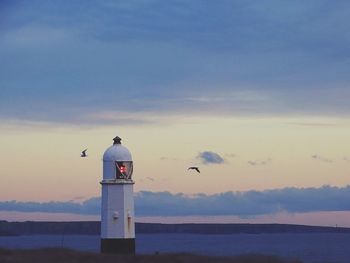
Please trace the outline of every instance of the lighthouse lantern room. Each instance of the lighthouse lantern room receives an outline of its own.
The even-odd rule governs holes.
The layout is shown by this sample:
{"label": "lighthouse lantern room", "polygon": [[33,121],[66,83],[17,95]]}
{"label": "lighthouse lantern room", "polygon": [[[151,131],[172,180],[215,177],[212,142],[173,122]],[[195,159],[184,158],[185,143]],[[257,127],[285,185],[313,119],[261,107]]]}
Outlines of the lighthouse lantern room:
{"label": "lighthouse lantern room", "polygon": [[117,136],[113,139],[114,143],[105,152],[103,156],[103,180],[101,181],[102,189],[101,224],[101,253],[126,254],[135,254],[135,243],[134,208],[133,186],[134,182],[132,179],[133,167],[132,157],[128,149],[121,144],[121,138]]}

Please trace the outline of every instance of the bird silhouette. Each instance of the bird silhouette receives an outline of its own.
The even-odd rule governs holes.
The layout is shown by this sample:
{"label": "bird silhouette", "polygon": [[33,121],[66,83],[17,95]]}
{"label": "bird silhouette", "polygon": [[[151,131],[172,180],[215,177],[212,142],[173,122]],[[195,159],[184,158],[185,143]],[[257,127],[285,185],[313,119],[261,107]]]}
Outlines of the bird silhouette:
{"label": "bird silhouette", "polygon": [[200,172],[200,171],[198,167],[189,167],[188,170],[196,170],[199,174]]}
{"label": "bird silhouette", "polygon": [[81,157],[87,157],[86,151],[88,150],[86,149],[84,150],[83,150],[80,156]]}

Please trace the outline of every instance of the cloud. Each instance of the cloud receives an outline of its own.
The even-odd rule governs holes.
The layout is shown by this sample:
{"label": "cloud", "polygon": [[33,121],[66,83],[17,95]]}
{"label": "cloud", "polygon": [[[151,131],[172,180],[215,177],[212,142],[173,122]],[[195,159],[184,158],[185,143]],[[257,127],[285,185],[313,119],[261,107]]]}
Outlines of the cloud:
{"label": "cloud", "polygon": [[5,211],[33,212],[37,212],[60,213],[66,213],[81,214],[90,215],[97,214],[100,209],[100,198],[91,198],[83,202],[79,203],[75,201],[59,202],[55,201],[45,202],[26,202],[10,201],[6,201],[0,202],[0,210]]}
{"label": "cloud", "polygon": [[[146,113],[161,112],[169,115],[181,113],[223,115],[284,115],[289,114],[349,116],[350,112],[348,99],[350,92],[346,85],[350,80],[346,64],[350,56],[348,31],[350,3],[343,1],[331,4],[327,1],[301,1],[291,4],[271,0],[263,1],[212,1],[208,0],[176,1],[170,4],[161,0],[147,1],[62,1],[58,2],[51,0],[14,1],[2,0],[0,6],[0,119],[25,121],[106,125],[118,123],[142,125],[142,119],[105,118],[108,112]],[[327,16],[322,15],[327,9]]]}
{"label": "cloud", "polygon": [[313,159],[323,162],[328,163],[332,163],[333,161],[334,160],[324,157],[320,156],[316,154],[315,154],[311,156]]}
{"label": "cloud", "polygon": [[161,159],[159,160],[164,161],[176,161],[179,159],[171,157],[166,157],[164,156],[159,158]]}
{"label": "cloud", "polygon": [[200,160],[202,164],[221,164],[225,163],[225,160],[217,153],[210,151],[203,151],[198,154],[196,158]]}
{"label": "cloud", "polygon": [[299,126],[312,127],[333,127],[345,125],[342,123],[329,123],[313,122],[290,122],[287,124]]}
{"label": "cloud", "polygon": [[[138,216],[176,216],[199,215],[234,215],[242,217],[277,213],[282,212],[297,213],[321,211],[350,211],[350,205],[348,201],[350,198],[350,186],[342,187],[323,186],[319,188],[294,188],[296,187],[260,191],[234,192],[227,192],[209,195],[205,194],[186,195],[182,193],[173,194],[169,192],[158,192],[142,191],[135,194],[135,211]],[[100,213],[100,198],[95,197],[85,201],[83,203],[69,202],[42,202],[44,203],[31,202],[4,201],[0,202],[0,211],[38,212],[61,213],[68,213],[92,215]]]}
{"label": "cloud", "polygon": [[137,193],[135,198],[136,210],[139,215],[222,215],[252,216],[256,215],[277,213],[283,211],[294,213],[300,212],[323,211],[350,211],[350,205],[348,201],[350,197],[350,186],[341,188],[328,186],[324,186],[320,188],[289,188],[259,191],[235,192],[228,192],[210,195],[200,194],[188,196],[184,194],[172,194],[168,192],[160,192],[156,193],[150,192],[141,192]]}
{"label": "cloud", "polygon": [[350,162],[350,158],[346,157],[348,156],[344,156],[340,158],[341,160],[346,162]]}
{"label": "cloud", "polygon": [[82,202],[88,199],[84,196],[77,196],[68,201],[69,202]]}
{"label": "cloud", "polygon": [[268,164],[272,161],[271,158],[266,158],[268,159],[260,160],[252,160],[248,161],[248,164],[252,166],[263,166]]}

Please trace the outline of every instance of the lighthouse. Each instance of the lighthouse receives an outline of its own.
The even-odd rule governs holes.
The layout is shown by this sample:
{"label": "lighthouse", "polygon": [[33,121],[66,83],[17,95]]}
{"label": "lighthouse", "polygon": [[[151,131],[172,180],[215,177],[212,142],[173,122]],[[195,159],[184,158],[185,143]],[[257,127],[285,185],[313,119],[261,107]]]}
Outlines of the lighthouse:
{"label": "lighthouse", "polygon": [[135,254],[135,234],[134,211],[134,204],[133,189],[134,181],[132,180],[133,166],[132,156],[129,150],[121,144],[121,138],[117,136],[113,139],[114,143],[104,152],[103,159],[103,180],[100,182],[102,186],[101,227],[101,253],[124,254]]}

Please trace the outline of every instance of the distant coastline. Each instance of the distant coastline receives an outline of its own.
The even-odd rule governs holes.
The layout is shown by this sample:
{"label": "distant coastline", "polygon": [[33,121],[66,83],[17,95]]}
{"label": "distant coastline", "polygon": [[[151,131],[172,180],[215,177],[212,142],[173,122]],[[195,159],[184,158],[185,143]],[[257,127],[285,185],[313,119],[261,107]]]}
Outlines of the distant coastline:
{"label": "distant coastline", "polygon": [[[171,224],[149,223],[136,223],[136,233],[150,234],[159,233],[206,234],[237,234],[241,233],[250,234],[277,233],[350,233],[350,228],[340,227],[311,226],[303,225],[281,224],[197,224]],[[90,235],[100,235],[100,221],[85,221],[63,222],[40,222],[36,221],[16,222],[0,221],[0,236],[32,235],[41,234],[67,234]]]}

